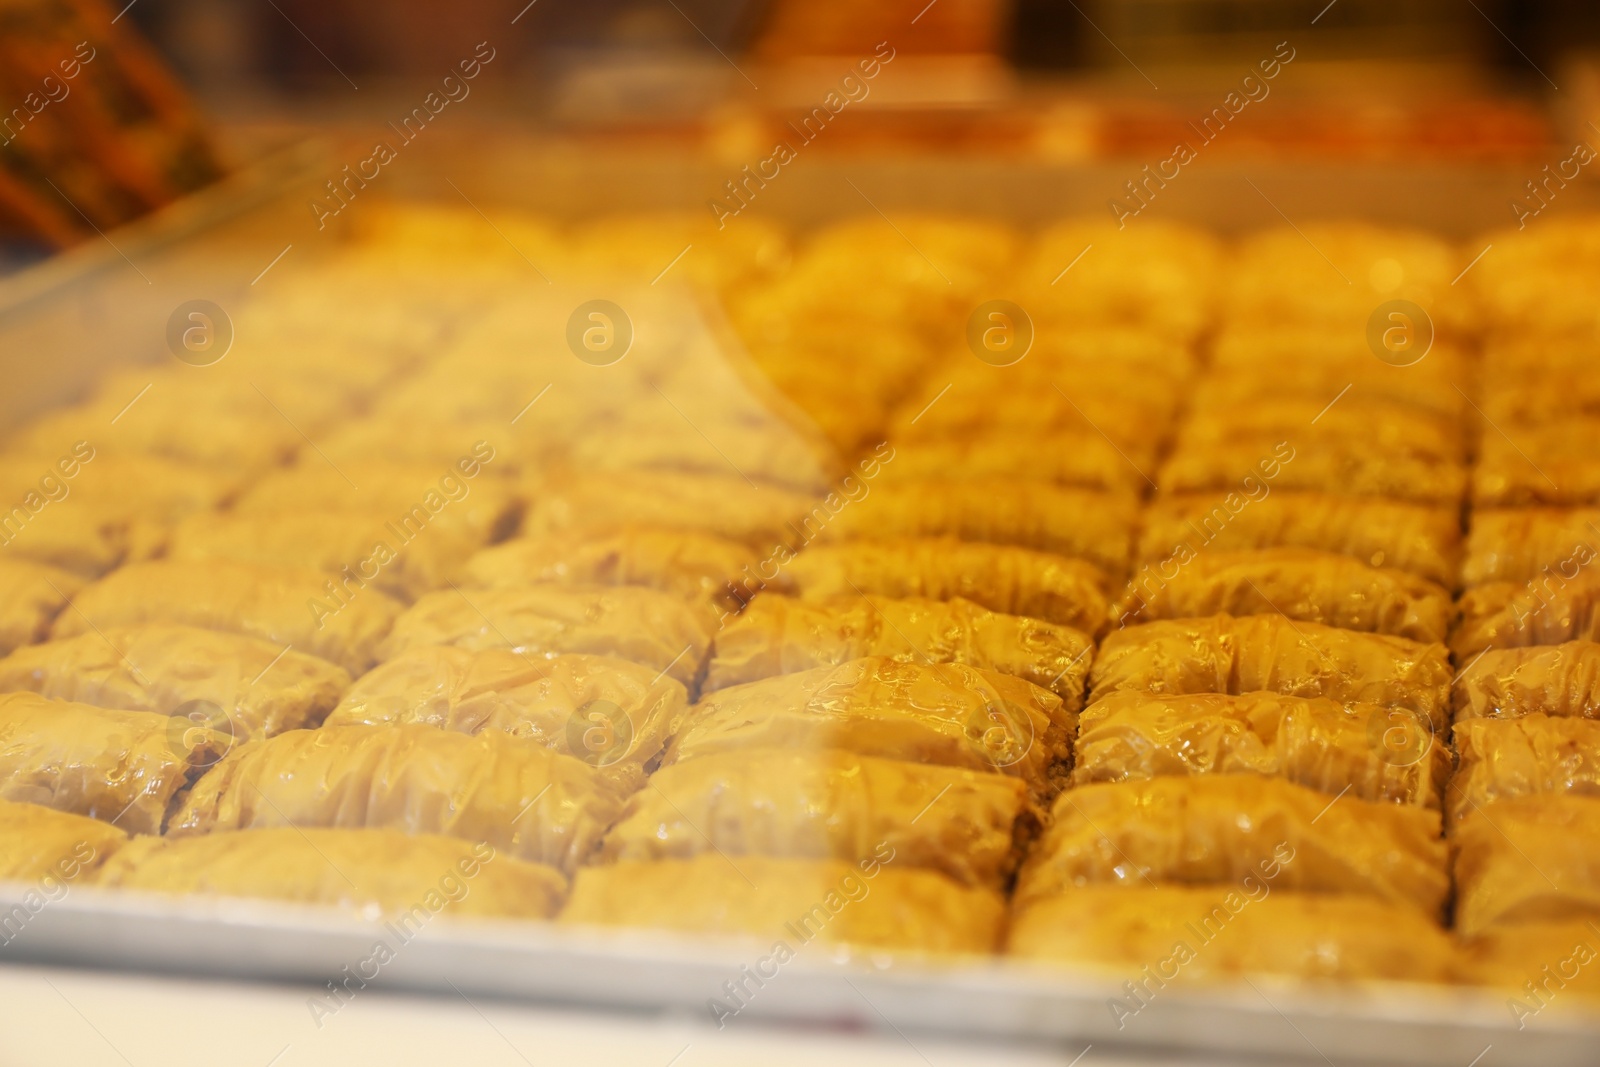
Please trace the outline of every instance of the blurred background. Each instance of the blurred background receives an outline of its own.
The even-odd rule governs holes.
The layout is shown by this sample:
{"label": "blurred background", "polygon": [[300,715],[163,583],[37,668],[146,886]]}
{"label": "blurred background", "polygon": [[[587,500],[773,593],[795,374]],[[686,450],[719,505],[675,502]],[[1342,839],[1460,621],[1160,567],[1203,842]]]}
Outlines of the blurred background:
{"label": "blurred background", "polygon": [[[1168,0],[618,0],[394,0],[378,9],[352,0],[134,0],[122,7],[83,0],[7,0],[1,6],[0,230],[11,266],[127,221],[311,132],[363,138],[400,120],[476,52],[493,57],[466,87],[474,102],[450,121],[456,137],[471,129],[583,145],[709,155],[738,165],[767,154],[778,132],[816,107],[849,66],[887,41],[894,67],[813,150],[857,155],[958,154],[1050,164],[1161,160],[1231,93],[1269,92],[1273,99],[1205,150],[1235,158],[1515,164],[1523,172],[1566,158],[1575,144],[1600,137],[1600,6],[1569,0]],[[1255,91],[1241,81],[1276,55],[1293,64]]]}

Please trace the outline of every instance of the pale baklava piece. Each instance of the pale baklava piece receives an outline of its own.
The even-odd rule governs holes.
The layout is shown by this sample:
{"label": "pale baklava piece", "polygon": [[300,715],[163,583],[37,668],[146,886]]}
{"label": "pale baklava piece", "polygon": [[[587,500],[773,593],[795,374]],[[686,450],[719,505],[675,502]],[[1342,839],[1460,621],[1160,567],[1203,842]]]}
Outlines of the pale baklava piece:
{"label": "pale baklava piece", "polygon": [[1439,584],[1398,569],[1373,567],[1351,557],[1312,549],[1271,548],[1248,551],[1206,551],[1183,563],[1169,580],[1162,570],[1151,568],[1138,572],[1112,616],[1129,623],[1227,614],[1237,616],[1280,614],[1288,618],[1342,629],[1393,635],[1433,644],[1445,640],[1454,608],[1448,591]]}
{"label": "pale baklava piece", "polygon": [[1027,480],[1136,496],[1148,486],[1143,472],[1155,473],[1154,448],[1120,447],[1090,428],[1082,428],[1030,433],[999,429],[968,438],[934,438],[913,440],[897,444],[894,460],[882,468],[883,483],[940,479],[969,479],[985,485],[990,479],[1017,481]]}
{"label": "pale baklava piece", "polygon": [[923,599],[851,596],[811,601],[776,595],[758,596],[717,634],[704,686],[706,691],[868,657],[885,657],[905,663],[926,664],[955,663],[1018,677],[1056,693],[1071,711],[1079,708],[1094,642],[1084,631],[1034,618],[995,612],[959,597],[946,601]]}
{"label": "pale baklava piece", "polygon": [[[1237,885],[1082,885],[1041,898],[1020,911],[1011,923],[1006,952],[1012,958],[1127,974],[1149,964],[1180,973],[1182,982],[1225,980],[1240,975],[1265,974],[1308,979],[1443,982],[1450,977],[1453,960],[1451,939],[1437,925],[1411,907],[1368,896],[1286,890],[1258,874]],[[1137,1013],[1138,1001],[1112,1000],[1113,1015]]]}
{"label": "pale baklava piece", "polygon": [[1145,512],[1138,556],[1145,562],[1163,561],[1211,550],[1234,551],[1274,547],[1307,548],[1347,555],[1373,566],[1402,569],[1450,588],[1454,585],[1461,537],[1458,510],[1455,506],[1427,505],[1367,497],[1274,490],[1258,485],[1253,493],[1248,485],[1229,493],[1193,493],[1157,498]]}
{"label": "pale baklava piece", "polygon": [[64,812],[40,804],[0,800],[0,881],[69,883],[97,869],[127,841],[127,834],[107,822],[82,815]]}
{"label": "pale baklava piece", "polygon": [[342,582],[347,574],[408,602],[457,578],[465,560],[479,545],[477,539],[458,529],[432,527],[410,531],[380,512],[311,511],[295,512],[206,514],[192,516],[177,525],[171,534],[165,558],[183,562],[226,560],[255,565],[316,570]]}
{"label": "pale baklava piece", "polygon": [[668,764],[755,749],[810,751],[837,749],[875,757],[1001,773],[1022,779],[1036,797],[1048,797],[1068,757],[1076,722],[1074,706],[1024,680],[956,664],[912,664],[871,657],[717,690],[687,710],[678,726],[664,761]]}
{"label": "pale baklava piece", "polygon": [[325,660],[254,637],[175,624],[154,623],[128,627],[112,627],[21,649],[0,660],[0,692],[31,691],[49,698],[124,710],[148,711],[184,717],[242,740],[318,724],[340,700],[351,679],[347,671]]}
{"label": "pale baklava piece", "polygon": [[942,480],[889,482],[871,488],[864,497],[843,508],[820,532],[821,543],[862,538],[886,539],[949,536],[966,541],[1018,546],[1087,560],[1111,575],[1126,571],[1138,505],[1136,497],[1054,486],[1035,481]]}
{"label": "pale baklava piece", "polygon": [[1578,571],[1572,579],[1542,583],[1494,581],[1466,590],[1458,601],[1459,621],[1451,637],[1450,645],[1460,661],[1466,662],[1486,650],[1593,640],[1600,636],[1600,574],[1593,568]]}
{"label": "pale baklava piece", "polygon": [[965,542],[952,538],[916,538],[875,541],[862,540],[811,546],[786,563],[784,570],[797,593],[805,600],[824,600],[854,595],[943,600],[962,598],[995,612],[1038,618],[1093,634],[1101,633],[1108,619],[1105,574],[1088,562],[1021,547]]}
{"label": "pale baklava piece", "polygon": [[1600,722],[1589,719],[1532,714],[1512,719],[1476,719],[1455,723],[1452,736],[1460,764],[1448,791],[1448,811],[1457,823],[1495,804],[1513,800],[1557,797],[1567,795],[1600,795]]}
{"label": "pale baklava piece", "polygon": [[1252,775],[1213,775],[1090,785],[1065,791],[1054,802],[1050,821],[1018,876],[1015,900],[1020,908],[1080,886],[1145,884],[1238,885],[1266,865],[1278,865],[1273,890],[1364,894],[1415,908],[1430,918],[1438,918],[1451,889],[1438,810],[1331,795],[1283,780]]}
{"label": "pale baklava piece", "polygon": [[626,526],[608,533],[572,531],[517,538],[478,552],[465,565],[465,584],[484,587],[513,587],[546,583],[600,586],[617,585],[650,587],[677,595],[692,604],[704,605],[714,626],[724,614],[741,606],[735,590],[756,580],[751,572],[760,557],[742,542],[694,531]]}
{"label": "pale baklava piece", "polygon": [[1456,721],[1480,718],[1515,718],[1535,714],[1592,718],[1600,718],[1600,643],[1587,640],[1483,652],[1465,664],[1454,684],[1453,701]]}
{"label": "pale baklava piece", "polygon": [[410,935],[438,915],[543,919],[556,914],[568,884],[559,870],[500,854],[490,844],[431,834],[408,834],[394,830],[275,827],[183,837],[142,838],[121,849],[98,873],[95,883],[107,887],[182,896],[255,898],[289,903],[329,905],[365,915],[392,916]]}
{"label": "pale baklava piece", "polygon": [[1513,439],[1491,431],[1483,434],[1472,478],[1472,499],[1475,506],[1482,508],[1540,505],[1592,505],[1600,503],[1600,417],[1554,419],[1549,411],[1536,415],[1536,424],[1517,428]]}
{"label": "pale baklava piece", "polygon": [[1167,695],[1264,691],[1299,697],[1324,697],[1341,702],[1363,702],[1410,709],[1424,716],[1437,729],[1445,724],[1452,672],[1446,647],[1392,636],[1360,633],[1269,615],[1242,617],[1217,616],[1156,622],[1114,631],[1103,643],[1090,675],[1092,701],[1114,692],[1128,690]]}
{"label": "pale baklava piece", "polygon": [[1557,588],[1576,577],[1579,571],[1600,557],[1600,509],[1541,507],[1491,508],[1478,507],[1472,511],[1461,580],[1468,587],[1500,581],[1535,583],[1538,588]]}
{"label": "pale baklava piece", "polygon": [[1507,800],[1471,812],[1453,831],[1456,885],[1456,925],[1463,936],[1474,937],[1494,925],[1600,920],[1600,796],[1572,794]]}
{"label": "pale baklava piece", "polygon": [[228,739],[184,720],[152,712],[115,710],[44,698],[32,693],[0,694],[0,799],[31,803],[108,822],[130,833],[159,834],[170,802],[196,768],[210,765],[228,744]]}
{"label": "pale baklava piece", "polygon": [[965,884],[1001,888],[1018,860],[1017,835],[1032,813],[1023,781],[1011,776],[862,756],[837,750],[780,750],[762,749],[706,755],[662,768],[632,797],[602,845],[602,863],[683,858],[714,852],[735,859],[750,855],[840,860],[853,863],[870,858],[885,844],[905,866],[937,870]]}
{"label": "pale baklava piece", "polygon": [[[1380,444],[1368,441],[1338,442],[1312,440],[1298,442],[1289,461],[1276,464],[1273,491],[1306,491],[1380,497],[1426,504],[1454,504],[1462,498],[1467,482],[1466,468],[1457,460],[1397,455]],[[1265,456],[1272,456],[1273,444],[1262,442],[1237,442],[1174,452],[1155,479],[1164,491],[1173,493],[1226,492],[1239,487],[1242,471],[1248,472]]]}
{"label": "pale baklava piece", "polygon": [[571,896],[558,918],[564,924],[615,927],[650,927],[689,934],[758,937],[769,948],[777,938],[790,953],[811,942],[915,953],[991,953],[997,945],[1005,920],[1004,897],[987,887],[965,885],[935,871],[900,868],[897,853],[888,847],[858,862],[746,855],[735,860],[710,853],[683,859],[626,862],[581,868],[574,878]]}
{"label": "pale baklava piece", "polygon": [[326,726],[424,724],[464,734],[503,733],[533,741],[601,769],[631,790],[642,783],[645,769],[659,757],[675,724],[688,706],[684,685],[654,669],[611,657],[571,654],[537,658],[507,649],[479,649],[420,645],[376,667],[353,685],[326,721]]}
{"label": "pale baklava piece", "polygon": [[1436,807],[1453,765],[1449,748],[1405,710],[1373,704],[1343,703],[1323,698],[1300,698],[1262,692],[1160,696],[1137,691],[1119,691],[1090,704],[1080,716],[1071,781],[1078,786],[1159,778],[1225,774],[1252,774],[1283,779],[1332,796],[1346,794],[1363,800]]}
{"label": "pale baklava piece", "polygon": [[168,833],[175,836],[275,827],[383,828],[485,841],[509,856],[570,871],[585,859],[616,815],[620,801],[612,785],[587,764],[524,739],[491,732],[472,736],[421,725],[326,726],[239,745],[198,780],[171,818]]}
{"label": "pale baklava piece", "polygon": [[381,650],[385,660],[422,646],[449,645],[473,651],[500,648],[537,658],[572,653],[614,657],[641,664],[690,686],[696,679],[711,643],[703,613],[672,594],[641,586],[541,585],[441,591],[426,595],[399,617]]}
{"label": "pale baklava piece", "polygon": [[513,526],[521,504],[509,480],[498,475],[493,466],[494,447],[488,442],[463,441],[456,461],[444,464],[406,463],[378,460],[341,464],[338,468],[315,459],[267,474],[242,493],[234,506],[240,515],[321,511],[361,511],[381,515],[409,538],[416,538],[434,524],[485,543],[501,536]]}
{"label": "pale baklava piece", "polygon": [[161,562],[127,565],[85,588],[74,600],[74,609],[58,617],[51,633],[57,639],[74,637],[91,631],[161,622],[253,636],[326,659],[358,676],[376,661],[378,646],[404,608],[379,590],[348,583],[336,587],[334,580],[316,571],[258,566],[227,561]]}
{"label": "pale baklava piece", "polygon": [[799,523],[817,507],[826,518],[833,512],[807,493],[744,481],[732,468],[725,475],[666,471],[616,471],[598,474],[577,473],[553,476],[536,488],[523,532],[532,535],[582,531],[608,532],[638,525],[697,532],[744,543],[759,551],[770,552],[775,546],[792,544],[801,536]]}
{"label": "pale baklava piece", "polygon": [[84,578],[59,568],[22,559],[0,557],[0,655],[43,639],[49,631],[50,624],[84,585]]}

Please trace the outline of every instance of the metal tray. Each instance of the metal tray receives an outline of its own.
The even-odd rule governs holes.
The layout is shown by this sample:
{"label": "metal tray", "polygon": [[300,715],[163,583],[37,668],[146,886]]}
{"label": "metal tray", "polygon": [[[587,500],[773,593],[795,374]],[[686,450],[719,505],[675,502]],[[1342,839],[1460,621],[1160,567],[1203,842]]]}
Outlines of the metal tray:
{"label": "metal tray", "polygon": [[[1025,965],[1005,960],[896,960],[812,946],[752,996],[737,1018],[799,1020],[834,1025],[1116,1046],[1201,1050],[1311,1063],[1356,1061],[1445,1065],[1591,1064],[1600,1048],[1600,1014],[1558,1002],[1519,1028],[1502,995],[1458,988],[1388,984],[1322,985],[1260,979],[1197,989],[1168,988],[1120,1028],[1108,1006],[1130,976]],[[332,141],[291,147],[217,188],[0,283],[0,426],[73,397],[102,370],[119,362],[167,358],[158,340],[173,306],[198,296],[223,302],[243,293],[287,250],[314,256],[333,247],[307,204],[354,150]],[[0,947],[0,959],[247,978],[335,983],[386,934],[382,924],[331,911],[248,901],[178,901],[82,887],[40,909]],[[700,1013],[768,944],[446,917],[424,928],[374,980],[388,988]],[[1357,217],[1430,228],[1464,240],[1510,220],[1505,204],[1523,176],[1505,168],[1249,165],[1219,161],[1171,196],[1169,217],[1209,223],[1227,231],[1323,217]],[[479,130],[455,140],[443,136],[405,156],[385,194],[465,199],[477,206],[520,205],[564,218],[606,210],[702,206],[736,166],[676,154],[645,158]],[[775,185],[759,210],[799,224],[872,210],[943,209],[995,214],[1026,225],[1061,214],[1101,211],[1129,165],[1059,166],[973,159],[849,160],[819,156]],[[0,918],[33,887],[0,884]],[[1592,205],[1576,190],[1562,209]]]}

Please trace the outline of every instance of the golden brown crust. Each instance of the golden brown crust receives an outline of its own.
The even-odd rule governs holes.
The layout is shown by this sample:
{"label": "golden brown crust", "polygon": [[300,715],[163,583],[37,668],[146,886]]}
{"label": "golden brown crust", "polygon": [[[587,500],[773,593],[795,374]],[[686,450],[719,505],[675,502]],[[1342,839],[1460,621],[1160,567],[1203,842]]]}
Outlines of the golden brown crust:
{"label": "golden brown crust", "polygon": [[1418,807],[1335,797],[1280,780],[1249,775],[1218,775],[1085,786],[1061,793],[1052,809],[1051,822],[1019,875],[1015,900],[1020,907],[1079,885],[1127,883],[1130,878],[1149,884],[1241,884],[1245,878],[1267,878],[1279,889],[1370,894],[1438,918],[1450,889],[1439,813]]}
{"label": "golden brown crust", "polygon": [[1457,720],[1479,718],[1514,718],[1531,714],[1600,718],[1600,642],[1574,641],[1561,644],[1487,651],[1468,662],[1462,669],[1453,689],[1453,704]]}
{"label": "golden brown crust", "polygon": [[812,941],[918,953],[992,953],[1004,924],[1005,900],[991,888],[963,885],[936,872],[898,866],[896,853],[887,851],[857,862],[745,855],[735,861],[713,854],[677,859],[619,863],[579,869],[560,921],[569,924],[648,927],[700,934],[744,935],[759,939],[782,958]]}
{"label": "golden brown crust", "polygon": [[1600,797],[1567,795],[1503,801],[1473,813],[1455,829],[1452,842],[1457,886],[1456,923],[1463,936],[1473,937],[1494,925],[1600,919]]}
{"label": "golden brown crust", "polygon": [[67,813],[37,804],[0,800],[0,880],[17,881],[55,880],[69,882],[97,868],[128,840],[124,832],[107,822],[81,815]]}
{"label": "golden brown crust", "polygon": [[812,601],[763,594],[718,633],[703,690],[707,692],[776,675],[841,664],[857,658],[883,656],[907,663],[956,663],[1019,677],[1057,693],[1072,711],[1080,707],[1094,642],[1081,631],[1032,618],[994,612],[959,597],[945,602],[921,598],[869,598],[857,595]]}

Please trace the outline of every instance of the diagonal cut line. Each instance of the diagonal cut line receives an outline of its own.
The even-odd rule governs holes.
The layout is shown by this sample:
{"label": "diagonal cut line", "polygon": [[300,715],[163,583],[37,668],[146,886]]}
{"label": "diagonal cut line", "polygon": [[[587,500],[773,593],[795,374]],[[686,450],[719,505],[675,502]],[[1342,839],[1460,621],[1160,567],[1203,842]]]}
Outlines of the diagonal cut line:
{"label": "diagonal cut line", "polygon": [[947,284],[953,285],[951,279],[919,248],[891,220],[852,180],[845,176],[846,182],[860,195],[911,248],[932,267]]}
{"label": "diagonal cut line", "polygon": [[555,784],[552,782],[547,784],[533,799],[528,802],[510,822],[509,825],[513,826],[524,817],[527,813],[543,796]]}
{"label": "diagonal cut line", "polygon": [[1559,893],[1561,889],[1554,880],[1533,862],[1515,841],[1500,828],[1488,815],[1465,791],[1461,776],[1453,775],[1449,787],[1456,789],[1471,808],[1491,826],[1524,860],[1538,874],[1555,890]]}
{"label": "diagonal cut line", "polygon": [[951,787],[947,782],[945,787],[914,817],[910,821],[909,825],[913,825],[944,796]]}
{"label": "diagonal cut line", "polygon": [[1054,685],[1058,681],[1070,670],[1078,664],[1083,658],[1094,650],[1094,644],[1091,640],[1081,652],[1060,672],[1055,677],[1051,679],[1050,685]]}
{"label": "diagonal cut line", "polygon": [[550,278],[527,257],[493,222],[452,180],[446,177],[447,182],[484,220],[525,262],[549,284],[553,284]]}
{"label": "diagonal cut line", "polygon": [[312,449],[353,488],[359,492],[359,488],[290,418],[252,381],[250,384],[285,421],[295,432],[301,436]]}
{"label": "diagonal cut line", "polygon": [[1246,977],[1241,976],[1242,980],[1258,993],[1262,998],[1279,1016],[1287,1024],[1331,1067],[1336,1067],[1333,1063],[1294,1023],[1265,996],[1258,987]]}
{"label": "diagonal cut line", "polygon": [[683,258],[692,247],[692,243],[687,245],[661,270],[649,284],[653,287],[678,262]]}
{"label": "diagonal cut line", "polygon": [[1331,401],[1311,420],[1312,426],[1324,415],[1352,388],[1354,383],[1352,382],[1342,389],[1338,395]]}
{"label": "diagonal cut line", "polygon": [[735,465],[729,456],[719,447],[696,425],[687,416],[660,388],[652,383],[652,387],[684,420],[697,433],[723,458],[734,471],[754,489],[760,488],[746,474]]}
{"label": "diagonal cut line", "polygon": [[918,13],[911,21],[912,26],[939,0],[929,0],[929,3],[922,9]]}
{"label": "diagonal cut line", "polygon": [[727,853],[697,826],[688,817],[654,781],[648,781],[649,785],[673,808],[684,821],[688,825],[714,850],[754,889],[760,890],[727,854]]}
{"label": "diagonal cut line", "polygon": [[318,53],[323,59],[351,85],[353,89],[359,91],[359,87],[332,60],[281,8],[274,0],[266,0]]}
{"label": "diagonal cut line", "polygon": [[293,246],[291,242],[254,278],[250,284],[252,287],[283,258]]}
{"label": "diagonal cut line", "polygon": [[692,1046],[692,1042],[685,1045],[668,1063],[665,1067],[673,1067],[678,1061]]}
{"label": "diagonal cut line", "polygon": [[1478,654],[1452,678],[1451,683],[1452,686],[1485,655],[1492,649],[1492,645],[1486,645]]}
{"label": "diagonal cut line", "polygon": [[45,180],[93,229],[143,278],[149,284],[153,284],[149,278],[133,262],[104,232],[99,226],[76,205],[47,175]]}
{"label": "diagonal cut line", "polygon": [[660,671],[651,684],[654,685],[662,679],[693,646],[692,642],[688,644]]}
{"label": "diagonal cut line", "polygon": [[1311,20],[1311,24],[1315,25],[1320,19],[1324,15],[1339,1],[1337,0],[1332,0]]}
{"label": "diagonal cut line", "polygon": [[113,417],[109,422],[113,425],[140,399],[152,388],[154,383],[152,382],[148,384]]}
{"label": "diagonal cut line", "polygon": [[948,384],[914,417],[910,421],[909,425],[913,425],[953,387],[953,382]]}
{"label": "diagonal cut line", "polygon": [[46,976],[40,975],[42,979],[101,1039],[121,1059],[131,1067],[133,1067],[132,1063],[80,1009],[68,999],[52,981]]}
{"label": "diagonal cut line", "polygon": [[1306,235],[1252,180],[1245,176],[1247,182],[1285,221],[1298,234],[1331,266],[1348,285],[1353,285],[1349,278],[1345,276],[1327,255],[1317,246]]}
{"label": "diagonal cut line", "polygon": [[501,1039],[525,1063],[532,1067],[532,1063],[506,1036],[502,1031],[491,1022],[488,1018],[460,989],[453,981],[447,978],[447,983]]}
{"label": "diagonal cut line", "polygon": [[344,873],[309,837],[296,823],[291,820],[271,798],[257,785],[252,782],[252,787],[274,810],[283,820],[285,824],[294,829],[311,848],[344,880],[359,893],[361,889],[352,881]]}
{"label": "diagonal cut line", "polygon": [[1493,422],[1471,398],[1459,386],[1452,383],[1457,392],[1461,394],[1486,423],[1498,432],[1518,453],[1538,473],[1554,488],[1559,491],[1559,487],[1505,432],[1499,425]]}
{"label": "diagonal cut line", "polygon": [[249,686],[254,686],[274,666],[289,652],[292,647],[292,643],[285,645],[283,649],[267,664],[249,684]]}
{"label": "diagonal cut line", "polygon": [[754,90],[759,91],[759,87],[749,77],[727,54],[714,40],[704,33],[674,0],[666,0],[707,42],[727,63],[735,69],[745,81],[751,85]]}
{"label": "diagonal cut line", "polygon": [[1069,403],[1082,419],[1106,440],[1118,453],[1153,489],[1159,492],[1159,488],[1126,454],[1115,441],[1111,438],[1082,411],[1076,404],[1056,383],[1052,382],[1052,387]]}
{"label": "diagonal cut line", "polygon": [[511,20],[511,24],[515,25],[518,20],[526,14],[537,1],[538,0],[532,0]]}
{"label": "diagonal cut line", "polygon": [[1460,281],[1463,276],[1493,247],[1491,243],[1486,246],[1456,277],[1450,284],[1453,286]]}
{"label": "diagonal cut line", "polygon": [[1309,822],[1313,825],[1347,793],[1352,786],[1348,784]]}
{"label": "diagonal cut line", "polygon": [[1519,55],[1555,89],[1559,92],[1559,88],[1528,56],[1510,37],[1505,34],[1473,0],[1467,1],[1491,26],[1504,39],[1517,51]]}
{"label": "diagonal cut line", "polygon": [[1082,259],[1085,254],[1093,247],[1092,243],[1086,245],[1084,249],[1049,283],[1053,286]]}
{"label": "diagonal cut line", "polygon": [[152,685],[137,667],[76,604],[74,600],[67,597],[47,576],[43,579],[61,599],[115,652],[139,684],[147,688]]}
{"label": "diagonal cut line", "polygon": [[545,387],[514,416],[510,423],[513,425],[540,399],[545,395],[553,385],[553,381]]}
{"label": "diagonal cut line", "polygon": [[1475,1067],[1492,1048],[1492,1044],[1486,1046],[1484,1050],[1477,1055],[1466,1067]]}
{"label": "diagonal cut line", "polygon": [[1096,24],[1078,6],[1073,0],[1068,0],[1069,4],[1120,54],[1153,88],[1159,92],[1159,88],[1147,74],[1132,61],[1130,57]]}

